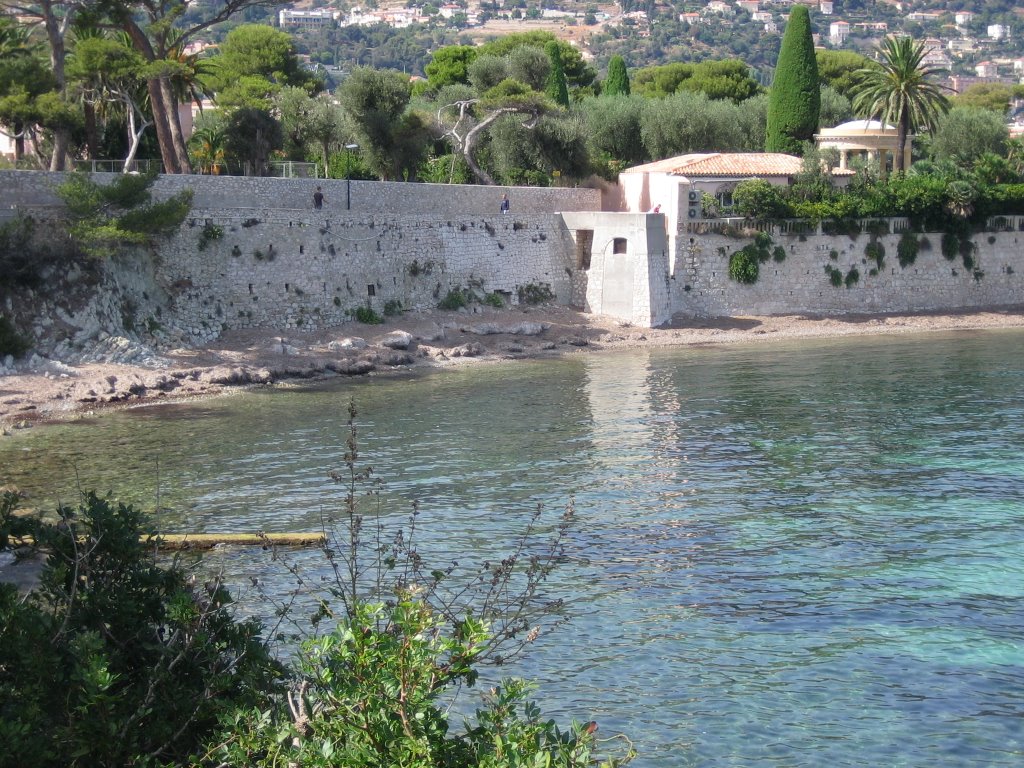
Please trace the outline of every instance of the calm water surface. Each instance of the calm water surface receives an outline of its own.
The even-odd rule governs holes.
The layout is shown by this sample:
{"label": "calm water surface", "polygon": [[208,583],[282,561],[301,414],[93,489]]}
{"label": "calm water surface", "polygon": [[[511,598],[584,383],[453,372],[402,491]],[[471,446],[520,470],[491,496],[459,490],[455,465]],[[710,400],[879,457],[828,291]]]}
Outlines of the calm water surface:
{"label": "calm water surface", "polygon": [[[570,626],[540,640],[532,654],[508,671],[541,679],[544,707],[560,717],[597,718],[604,733],[626,731],[638,745],[640,766],[1021,766],[1024,752],[1024,333],[986,333],[606,354],[564,361],[479,367],[412,379],[340,382],[321,387],[250,393],[195,405],[142,408],[79,424],[40,429],[0,441],[0,479],[30,489],[38,506],[73,500],[76,486],[107,490],[152,510],[159,490],[160,524],[169,531],[312,530],[339,506],[339,491],[326,480],[326,469],[339,466],[348,398],[358,401],[363,457],[386,482],[386,513],[401,520],[417,499],[427,548],[445,557],[492,556],[507,549],[538,502],[552,522],[572,495],[580,521],[571,534],[570,560],[557,572],[554,588],[572,596]],[[237,572],[274,572],[260,553],[232,554]]]}

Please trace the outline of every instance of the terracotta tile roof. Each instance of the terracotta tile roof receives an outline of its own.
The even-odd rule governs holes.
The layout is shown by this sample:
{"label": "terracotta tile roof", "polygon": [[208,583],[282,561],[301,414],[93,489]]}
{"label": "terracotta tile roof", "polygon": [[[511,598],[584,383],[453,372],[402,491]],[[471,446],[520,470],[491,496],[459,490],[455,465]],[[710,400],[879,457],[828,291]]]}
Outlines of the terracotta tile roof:
{"label": "terracotta tile roof", "polygon": [[662,173],[690,177],[737,177],[760,176],[794,176],[802,171],[802,160],[794,156],[777,153],[705,153],[703,154],[689,154],[665,159],[626,169],[622,173]]}

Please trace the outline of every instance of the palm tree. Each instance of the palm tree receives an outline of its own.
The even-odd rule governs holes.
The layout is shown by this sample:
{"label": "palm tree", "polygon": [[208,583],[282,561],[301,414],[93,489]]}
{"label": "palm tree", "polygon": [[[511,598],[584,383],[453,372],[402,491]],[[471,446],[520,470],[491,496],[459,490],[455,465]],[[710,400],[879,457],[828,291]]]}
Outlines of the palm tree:
{"label": "palm tree", "polygon": [[208,125],[194,131],[189,143],[193,150],[193,157],[197,161],[200,173],[218,175],[225,166],[225,147],[227,136],[224,126],[216,125]]}
{"label": "palm tree", "polygon": [[949,103],[943,92],[947,88],[929,79],[945,71],[939,68],[927,67],[922,63],[926,52],[924,42],[916,42],[910,37],[886,38],[876,50],[881,59],[879,66],[860,69],[857,74],[862,78],[854,98],[854,107],[857,112],[896,126],[898,147],[894,165],[897,171],[905,171],[904,156],[907,136],[913,130],[934,128],[939,117],[949,110]]}

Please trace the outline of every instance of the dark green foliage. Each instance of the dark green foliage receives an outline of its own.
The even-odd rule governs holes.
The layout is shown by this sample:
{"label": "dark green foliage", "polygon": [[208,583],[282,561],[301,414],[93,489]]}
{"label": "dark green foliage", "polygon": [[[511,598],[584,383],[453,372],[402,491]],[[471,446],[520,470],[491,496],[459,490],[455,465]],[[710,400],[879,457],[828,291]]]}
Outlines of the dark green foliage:
{"label": "dark green foliage", "polygon": [[828,263],[824,268],[829,280],[830,284],[835,287],[839,287],[843,285],[844,277],[842,271]]}
{"label": "dark green foliage", "polygon": [[224,234],[223,228],[210,222],[206,222],[200,232],[197,246],[200,251],[205,250],[209,243],[222,239]]}
{"label": "dark green foliage", "polygon": [[897,249],[897,255],[900,266],[904,268],[914,263],[916,259],[919,249],[919,243],[916,235],[909,231],[905,231],[898,242]]}
{"label": "dark green foliage", "polygon": [[539,284],[535,283],[528,283],[527,285],[517,286],[517,294],[519,302],[523,304],[534,305],[552,301],[555,297],[551,290],[550,285],[543,283]]}
{"label": "dark green foliage", "polygon": [[602,93],[606,96],[626,96],[630,95],[630,84],[626,65],[624,60],[621,56],[617,55],[612,57],[609,63],[607,77],[603,84]]}
{"label": "dark green foliage", "polygon": [[[867,67],[876,66],[871,60],[860,54],[853,51],[839,50],[816,50],[815,55],[820,81],[823,86],[828,86],[847,99],[853,98],[862,79],[861,70]],[[830,125],[825,127],[835,127]]]}
{"label": "dark green foliage", "polygon": [[482,303],[489,306],[500,309],[505,307],[505,301],[502,295],[496,292],[492,292],[485,295]]}
{"label": "dark green foliage", "polygon": [[965,167],[970,167],[987,154],[999,157],[1005,156],[1009,135],[1008,127],[1003,117],[989,110],[975,107],[955,107],[939,119],[931,138],[930,151],[932,157],[938,160],[950,159]]}
{"label": "dark green foliage", "polygon": [[545,88],[546,95],[557,104],[563,107],[568,107],[569,101],[567,82],[561,58],[561,49],[557,42],[551,41],[544,47],[551,64]]}
{"label": "dark green foliage", "polygon": [[776,246],[772,251],[772,257],[775,262],[780,263],[786,260],[787,254],[786,249],[782,246]]}
{"label": "dark green foliage", "polygon": [[820,103],[820,87],[809,14],[805,6],[797,5],[792,8],[785,31],[770,93],[767,126],[766,151],[802,154],[804,142],[811,141],[818,126]]}
{"label": "dark green foliage", "polygon": [[25,599],[8,585],[0,585],[0,714],[0,765],[32,767],[158,765],[183,762],[212,732],[221,716],[237,708],[265,707],[282,676],[282,668],[270,658],[255,621],[235,621],[230,614],[231,599],[216,578],[197,586],[178,565],[157,566],[152,546],[139,541],[146,529],[140,515],[132,508],[87,494],[78,508],[60,507],[58,526],[22,518],[11,531],[12,495],[3,499],[8,534],[30,533],[47,560],[39,588]]}
{"label": "dark green foliage", "polygon": [[870,260],[874,261],[878,269],[882,269],[885,253],[885,249],[883,243],[873,240],[865,246],[865,256]]}
{"label": "dark green foliage", "polygon": [[356,69],[347,77],[337,93],[355,134],[354,138],[360,147],[359,154],[380,180],[400,180],[414,175],[426,152],[429,129],[419,114],[407,111],[411,93],[408,78],[397,72],[388,72],[361,67]]}
{"label": "dark green foliage", "polygon": [[944,257],[948,260],[954,260],[960,252],[960,241],[956,234],[950,232],[946,232],[942,234],[941,243],[941,251]]}
{"label": "dark green foliage", "polygon": [[861,225],[859,221],[853,219],[841,218],[828,218],[822,222],[822,233],[830,236],[841,235],[846,235],[852,239],[856,239],[861,232]]}
{"label": "dark green foliage", "polygon": [[403,309],[401,301],[397,299],[392,299],[385,302],[383,309],[384,317],[401,315]]}
{"label": "dark green foliage", "polygon": [[859,282],[860,275],[856,267],[851,267],[844,280],[845,287],[848,289]]}
{"label": "dark green foliage", "polygon": [[756,248],[748,246],[731,254],[728,269],[730,279],[743,284],[752,284],[757,281],[759,274],[759,260]]}
{"label": "dark green foliage", "polygon": [[228,120],[225,129],[225,150],[227,157],[240,163],[250,175],[263,176],[267,175],[269,159],[272,152],[283,149],[284,139],[281,123],[266,110],[254,107],[245,107],[234,111]]}
{"label": "dark green foliage", "polygon": [[434,53],[430,63],[424,69],[431,87],[437,88],[456,83],[468,83],[468,69],[477,57],[478,49],[474,46],[446,46],[439,49]]}
{"label": "dark green foliage", "polygon": [[761,221],[771,220],[787,217],[790,213],[789,207],[785,201],[779,188],[763,179],[741,181],[736,187],[733,193],[733,200],[734,212],[738,215]]}
{"label": "dark green foliage", "polygon": [[452,311],[468,306],[470,297],[469,292],[459,287],[455,287],[449,291],[443,299],[439,302],[438,307],[440,309]]}
{"label": "dark green foliage", "polygon": [[150,189],[156,179],[155,173],[143,175],[120,175],[108,185],[102,186],[87,175],[72,172],[56,191],[68,208],[71,218],[70,234],[88,255],[98,258],[110,256],[128,246],[146,244],[153,236],[170,234],[179,228],[191,208],[192,190],[186,190],[163,201],[152,202]]}
{"label": "dark green foliage", "polygon": [[730,100],[734,102],[746,101],[760,92],[759,84],[750,76],[750,70],[744,62],[737,60],[725,60],[694,63],[676,63],[639,69],[633,78],[632,93],[659,98],[682,92],[700,93],[712,100]]}
{"label": "dark green foliage", "polygon": [[48,260],[31,242],[36,223],[31,218],[20,216],[0,226],[0,294],[9,289],[38,287],[42,283],[41,268],[47,264]]}
{"label": "dark green foliage", "polygon": [[349,312],[360,323],[373,325],[378,324],[383,324],[384,318],[380,315],[370,306],[359,306]]}
{"label": "dark green foliage", "polygon": [[759,249],[767,249],[772,243],[772,237],[767,233],[759,230],[754,237],[754,245]]}
{"label": "dark green foliage", "polygon": [[18,331],[7,317],[0,315],[0,358],[10,355],[15,358],[19,358],[25,354],[31,347],[30,342],[23,336]]}
{"label": "dark green foliage", "polygon": [[969,238],[965,237],[959,241],[959,252],[965,269],[973,269],[975,262],[973,254],[975,250],[974,244]]}
{"label": "dark green foliage", "polygon": [[575,89],[584,88],[592,84],[596,77],[596,72],[584,61],[581,51],[566,40],[560,40],[552,32],[534,31],[504,35],[488,42],[476,49],[479,56],[490,55],[502,57],[515,55],[516,48],[533,47],[544,50],[549,42],[556,42],[559,47],[561,63],[569,86]]}

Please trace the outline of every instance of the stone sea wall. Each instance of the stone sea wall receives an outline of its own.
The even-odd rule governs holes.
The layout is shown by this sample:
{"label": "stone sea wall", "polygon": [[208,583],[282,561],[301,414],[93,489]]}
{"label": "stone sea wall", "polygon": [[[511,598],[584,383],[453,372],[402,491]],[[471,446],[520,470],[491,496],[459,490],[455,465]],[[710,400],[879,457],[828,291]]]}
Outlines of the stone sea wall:
{"label": "stone sea wall", "polygon": [[[503,188],[365,182],[353,183],[351,209],[344,207],[345,181],[321,181],[327,200],[323,211],[311,208],[316,180],[162,177],[156,190],[159,197],[189,185],[195,191],[194,209],[178,233],[148,252],[115,259],[104,267],[112,293],[96,304],[174,340],[207,340],[228,328],[301,329],[335,326],[349,321],[361,306],[375,310],[433,308],[455,287],[502,295],[513,306],[525,292],[642,327],[661,325],[676,314],[693,316],[872,313],[947,310],[1024,305],[1024,217],[999,218],[958,246],[952,259],[943,256],[942,233],[913,234],[917,253],[913,263],[899,264],[900,241],[909,238],[907,220],[866,223],[856,234],[831,234],[800,222],[761,226],[761,242],[769,254],[754,285],[742,285],[728,278],[729,256],[753,242],[756,234],[739,222],[710,221],[686,222],[669,232],[663,215],[600,212],[600,194],[594,190],[515,188],[507,191],[514,207],[509,215],[496,214]],[[58,177],[46,173],[0,172],[0,221],[22,212],[44,221],[60,215],[51,189]],[[42,232],[58,231],[43,223]]]}
{"label": "stone sea wall", "polygon": [[[1024,217],[1008,217],[992,220],[988,231],[971,234],[968,245],[961,242],[953,259],[943,256],[942,233],[916,233],[917,253],[913,263],[901,267],[897,251],[908,222],[898,219],[886,221],[887,234],[824,234],[818,226],[802,231],[785,231],[780,226],[765,226],[765,233],[772,239],[767,251],[785,257],[781,262],[773,257],[759,265],[759,279],[752,285],[739,284],[728,277],[729,257],[754,240],[751,236],[736,237],[712,231],[708,225],[692,225],[676,235],[671,300],[673,311],[695,316],[877,313],[951,310],[1024,304]],[[829,272],[838,271],[843,281],[839,287],[832,285]],[[857,279],[846,280],[854,269]],[[875,259],[882,252],[881,266]]]}
{"label": "stone sea wall", "polygon": [[569,304],[577,291],[566,231],[558,215],[453,216],[441,219],[418,216],[368,215],[268,211],[259,216],[227,215],[221,210],[195,209],[180,233],[161,246],[155,272],[158,283],[167,288],[176,322],[198,335],[208,328],[319,328],[346,323],[358,307],[368,307],[382,315],[386,309],[433,309],[454,288],[472,289],[481,299],[487,293],[500,293],[510,305],[518,302],[521,290],[547,291],[558,303]]}

